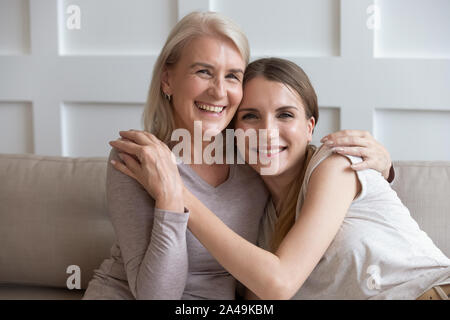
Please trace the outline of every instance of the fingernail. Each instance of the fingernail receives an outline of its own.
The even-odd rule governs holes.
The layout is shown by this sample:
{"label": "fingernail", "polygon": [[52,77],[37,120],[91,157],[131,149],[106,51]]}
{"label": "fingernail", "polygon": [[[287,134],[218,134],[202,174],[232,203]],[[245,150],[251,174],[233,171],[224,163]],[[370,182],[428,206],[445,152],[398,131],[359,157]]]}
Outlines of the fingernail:
{"label": "fingernail", "polygon": [[332,149],[334,152],[342,152],[345,150],[341,147],[336,147]]}
{"label": "fingernail", "polygon": [[324,143],[327,145],[332,145],[335,143],[331,140],[329,140],[328,142],[328,140]]}
{"label": "fingernail", "polygon": [[110,163],[114,165],[116,164],[116,161],[115,160],[111,160]]}

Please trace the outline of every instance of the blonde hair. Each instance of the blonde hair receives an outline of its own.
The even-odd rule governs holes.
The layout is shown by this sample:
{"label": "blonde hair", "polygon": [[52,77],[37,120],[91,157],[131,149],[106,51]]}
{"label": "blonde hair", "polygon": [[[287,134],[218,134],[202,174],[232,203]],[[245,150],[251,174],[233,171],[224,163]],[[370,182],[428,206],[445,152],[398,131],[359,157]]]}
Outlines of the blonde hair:
{"label": "blonde hair", "polygon": [[154,66],[152,78],[148,93],[146,104],[141,119],[145,131],[152,133],[159,139],[169,145],[172,132],[175,128],[172,105],[165,97],[161,87],[161,78],[164,67],[175,64],[179,59],[183,48],[188,42],[199,36],[222,36],[231,40],[236,46],[245,62],[245,66],[249,63],[250,53],[248,39],[238,25],[228,18],[218,13],[212,12],[192,12],[179,21],[171,31]]}
{"label": "blonde hair", "polygon": [[[243,82],[244,86],[252,79],[256,77],[261,76],[268,80],[282,83],[295,92],[302,100],[304,106],[306,119],[313,117],[315,120],[315,124],[317,124],[319,116],[317,97],[314,89],[308,77],[301,67],[288,60],[277,58],[264,58],[252,62],[247,68],[245,73]],[[306,169],[309,162],[316,149],[315,145],[308,145],[306,149],[304,160],[302,164],[302,171],[294,179],[291,183],[287,193],[280,201],[280,205],[276,209],[279,213],[272,237],[271,236],[270,251],[275,252],[288,232],[295,223],[296,207],[298,197]]]}

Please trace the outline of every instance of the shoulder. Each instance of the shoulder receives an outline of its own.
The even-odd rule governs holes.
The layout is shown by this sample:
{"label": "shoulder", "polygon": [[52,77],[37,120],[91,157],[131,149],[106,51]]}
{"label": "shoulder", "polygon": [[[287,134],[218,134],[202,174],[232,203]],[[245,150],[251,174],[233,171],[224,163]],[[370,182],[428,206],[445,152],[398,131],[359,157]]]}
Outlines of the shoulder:
{"label": "shoulder", "polygon": [[348,158],[342,155],[334,153],[331,153],[317,165],[315,169],[312,174],[313,175],[318,172],[323,172],[329,174],[333,174],[342,173],[351,174],[355,175],[355,172],[349,166],[353,163]]}
{"label": "shoulder", "polygon": [[309,191],[320,192],[326,190],[328,192],[333,191],[353,194],[352,200],[361,190],[361,186],[357,174],[350,166],[352,163],[350,159],[342,155],[333,153],[330,151],[322,151],[322,153],[326,153],[326,157],[322,158],[320,162],[316,163],[313,170],[310,174],[308,186]]}
{"label": "shoulder", "polygon": [[110,160],[114,160],[118,162],[123,162],[118,155],[119,151],[115,148],[111,148],[109,156],[107,165],[106,182],[106,186],[107,194],[110,195],[114,193],[116,197],[117,196],[132,198],[140,197],[153,200],[146,190],[139,182],[115,168],[110,162]]}

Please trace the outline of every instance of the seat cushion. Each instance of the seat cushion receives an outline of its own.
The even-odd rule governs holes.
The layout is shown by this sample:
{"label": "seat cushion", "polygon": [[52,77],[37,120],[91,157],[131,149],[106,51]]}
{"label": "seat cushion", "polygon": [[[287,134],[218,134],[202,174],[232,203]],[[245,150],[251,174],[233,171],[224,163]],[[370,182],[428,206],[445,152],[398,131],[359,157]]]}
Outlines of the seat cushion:
{"label": "seat cushion", "polygon": [[72,290],[61,288],[37,287],[31,286],[9,285],[0,285],[0,300],[81,300],[85,290],[80,290],[74,289]]}

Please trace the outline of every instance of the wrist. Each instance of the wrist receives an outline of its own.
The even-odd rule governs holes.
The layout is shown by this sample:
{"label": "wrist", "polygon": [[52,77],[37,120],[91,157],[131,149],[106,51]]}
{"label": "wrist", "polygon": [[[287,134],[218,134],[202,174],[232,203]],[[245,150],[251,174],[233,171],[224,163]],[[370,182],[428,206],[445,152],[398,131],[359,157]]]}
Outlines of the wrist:
{"label": "wrist", "polygon": [[183,197],[171,196],[173,197],[167,198],[160,198],[155,200],[155,207],[161,210],[173,211],[174,212],[180,213],[184,213],[184,206]]}

